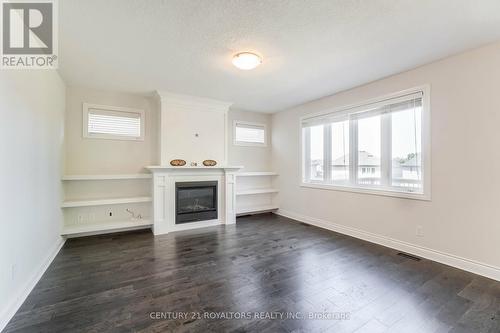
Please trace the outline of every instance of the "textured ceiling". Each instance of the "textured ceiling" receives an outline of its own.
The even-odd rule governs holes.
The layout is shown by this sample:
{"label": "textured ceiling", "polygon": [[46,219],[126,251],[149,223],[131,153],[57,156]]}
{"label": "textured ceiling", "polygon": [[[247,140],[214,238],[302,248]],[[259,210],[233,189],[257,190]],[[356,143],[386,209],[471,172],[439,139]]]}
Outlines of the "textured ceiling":
{"label": "textured ceiling", "polygon": [[[274,112],[396,73],[472,48],[500,39],[500,0],[494,0],[214,0],[84,0],[60,0],[60,73],[68,84],[111,90],[148,94],[155,90],[164,90],[234,102],[236,107],[252,111]],[[264,58],[263,65],[252,71],[240,71],[232,66],[231,58],[234,53],[248,50],[258,51]]]}

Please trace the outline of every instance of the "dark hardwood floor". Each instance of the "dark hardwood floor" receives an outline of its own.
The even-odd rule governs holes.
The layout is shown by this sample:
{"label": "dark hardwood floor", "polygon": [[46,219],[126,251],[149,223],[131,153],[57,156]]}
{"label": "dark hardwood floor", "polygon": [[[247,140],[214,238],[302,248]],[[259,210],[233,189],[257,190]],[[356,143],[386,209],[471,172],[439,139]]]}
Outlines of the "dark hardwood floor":
{"label": "dark hardwood floor", "polygon": [[[155,237],[148,231],[72,239],[68,240],[43,277],[6,328],[5,332],[223,332],[411,332],[500,332],[500,283],[424,259],[417,261],[401,256],[394,250],[269,214],[239,218],[236,226],[213,227]],[[310,315],[324,319],[309,320]]]}

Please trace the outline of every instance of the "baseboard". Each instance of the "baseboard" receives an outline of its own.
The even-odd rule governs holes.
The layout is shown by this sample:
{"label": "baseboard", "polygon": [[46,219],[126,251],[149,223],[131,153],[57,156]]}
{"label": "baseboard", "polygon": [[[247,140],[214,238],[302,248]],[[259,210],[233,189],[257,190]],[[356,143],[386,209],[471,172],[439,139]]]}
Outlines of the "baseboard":
{"label": "baseboard", "polygon": [[500,268],[479,262],[436,250],[409,243],[395,239],[354,228],[337,224],[329,221],[310,217],[295,213],[290,211],[279,209],[275,214],[309,224],[315,226],[333,231],[394,249],[412,254],[447,265],[500,281]]}
{"label": "baseboard", "polygon": [[0,315],[0,331],[2,331],[18,310],[36,285],[45,272],[61,249],[65,242],[65,239],[62,238],[53,246],[48,255],[39,267],[21,290],[15,298],[11,301]]}

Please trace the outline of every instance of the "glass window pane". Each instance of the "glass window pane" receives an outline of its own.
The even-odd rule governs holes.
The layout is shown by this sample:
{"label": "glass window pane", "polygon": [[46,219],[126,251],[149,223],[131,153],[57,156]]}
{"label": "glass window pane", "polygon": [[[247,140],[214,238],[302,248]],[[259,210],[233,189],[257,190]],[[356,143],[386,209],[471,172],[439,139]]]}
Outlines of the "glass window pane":
{"label": "glass window pane", "polygon": [[97,113],[88,112],[88,134],[105,134],[129,137],[141,137],[141,119],[139,114],[132,116],[118,116],[109,114]]}
{"label": "glass window pane", "polygon": [[349,123],[346,119],[346,121],[338,122],[331,124],[331,132],[332,142],[331,146],[332,152],[331,151],[332,159],[331,173],[333,182],[344,182],[349,180]]}
{"label": "glass window pane", "polygon": [[235,133],[237,142],[257,143],[264,144],[265,142],[265,131],[263,127],[253,126],[247,126],[237,125]]}
{"label": "glass window pane", "polygon": [[324,125],[319,125],[310,127],[310,159],[311,163],[310,170],[310,180],[324,180],[324,169],[323,171],[324,163],[324,152],[323,148],[324,142]]}
{"label": "glass window pane", "polygon": [[422,187],[422,160],[421,155],[422,151],[421,147],[421,107],[418,107],[392,113],[392,186],[404,188],[410,191],[421,191]]}
{"label": "glass window pane", "polygon": [[380,185],[381,169],[381,115],[358,119],[358,184],[363,185]]}

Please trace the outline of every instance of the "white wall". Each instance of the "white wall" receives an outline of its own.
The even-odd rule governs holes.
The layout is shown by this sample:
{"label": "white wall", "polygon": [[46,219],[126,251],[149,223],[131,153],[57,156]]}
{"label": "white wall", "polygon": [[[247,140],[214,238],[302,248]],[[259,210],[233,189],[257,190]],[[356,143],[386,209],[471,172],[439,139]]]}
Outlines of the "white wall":
{"label": "white wall", "polygon": [[[271,122],[272,116],[269,114],[245,111],[231,108],[228,115],[228,145],[229,165],[240,165],[244,166],[243,171],[271,171],[271,142],[272,126]],[[233,144],[233,128],[235,120],[258,123],[266,124],[267,126],[268,143],[267,147],[239,146]]]}
{"label": "white wall", "polygon": [[60,207],[61,195],[60,177],[61,173],[64,131],[65,87],[57,72],[41,70],[27,71],[23,70],[9,71],[3,70],[0,74],[0,111],[1,115],[0,128],[1,137],[0,144],[0,179],[1,189],[0,194],[2,231],[0,237],[0,330],[15,312],[28,292],[62,244],[62,240],[59,235],[62,219]]}
{"label": "white wall", "polygon": [[177,159],[185,160],[188,166],[192,163],[196,163],[201,167],[204,160],[215,160],[220,165],[227,164],[226,139],[226,127],[227,113],[230,103],[215,100],[165,92],[158,92],[159,98],[161,123],[160,134],[161,165],[169,165],[172,160]]}
{"label": "white wall", "polygon": [[[423,255],[433,254],[435,259],[443,254],[450,260],[454,260],[464,268],[478,270],[480,266],[499,279],[500,255],[500,207],[499,203],[500,171],[500,100],[498,96],[500,89],[500,42],[403,73],[278,113],[273,116],[273,166],[280,174],[278,181],[280,191],[279,200],[282,213],[337,229],[377,240],[387,240],[388,244],[394,241],[401,247],[403,243]],[[424,84],[431,84],[432,160],[432,198],[431,202],[299,187],[299,117],[309,113],[356,103],[379,96],[418,86]],[[416,237],[416,225],[423,225],[425,237]]]}
{"label": "white wall", "polygon": [[[159,112],[154,98],[149,98],[137,95],[97,90],[79,87],[68,87],[67,91],[66,132],[66,157],[65,170],[66,174],[102,174],[143,172],[144,166],[159,164],[158,141],[158,130]],[[128,107],[146,110],[146,131],[144,141],[109,140],[83,138],[82,131],[82,103]]]}
{"label": "white wall", "polygon": [[[143,171],[143,167],[150,165],[160,165],[159,130],[160,112],[157,98],[124,93],[105,91],[81,87],[68,87],[67,91],[65,128],[66,133],[65,164],[65,174],[94,174],[117,173],[133,173]],[[266,171],[271,169],[271,115],[262,113],[245,111],[231,108],[228,113],[227,119],[228,125],[228,165],[244,165],[246,171]],[[88,103],[137,108],[146,110],[146,135],[144,141],[130,141],[87,139],[82,137],[82,106],[84,102]],[[267,124],[269,145],[265,148],[259,147],[233,146],[233,120],[240,120]],[[170,152],[168,157],[185,158],[188,157]],[[217,116],[218,113],[206,111],[209,117]],[[173,141],[178,143],[174,147],[179,147],[179,138],[174,136]],[[222,141],[220,151],[224,149]],[[221,127],[218,132],[224,131]],[[217,159],[223,158],[219,155]]]}

